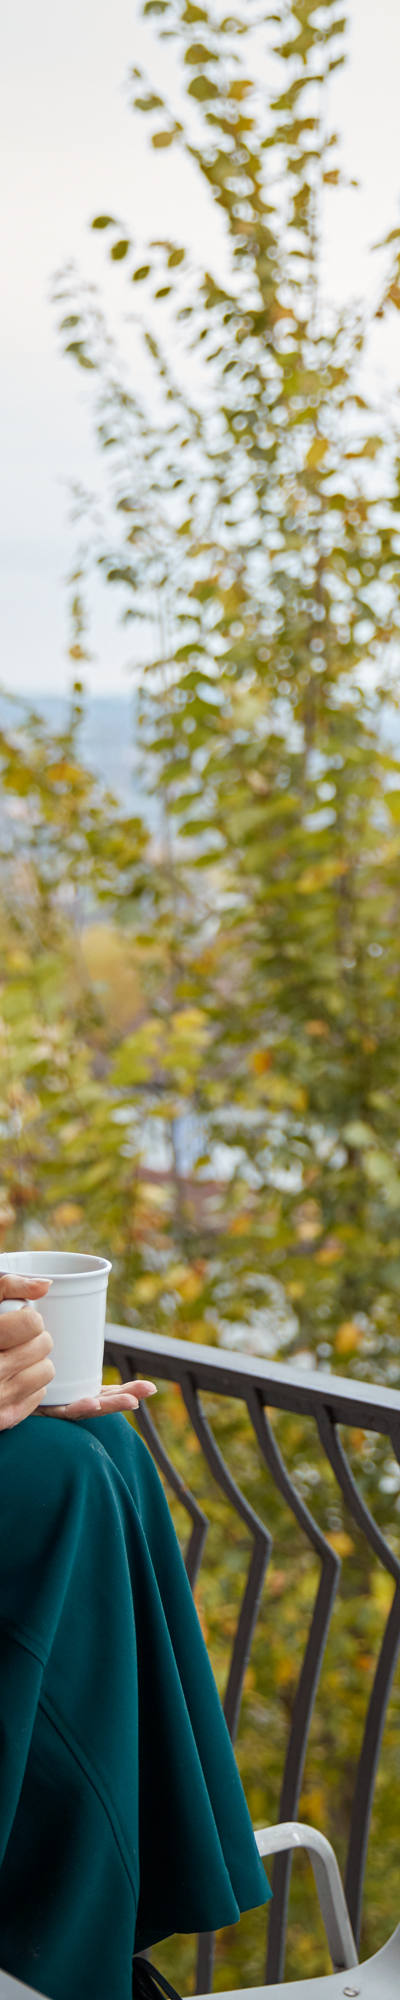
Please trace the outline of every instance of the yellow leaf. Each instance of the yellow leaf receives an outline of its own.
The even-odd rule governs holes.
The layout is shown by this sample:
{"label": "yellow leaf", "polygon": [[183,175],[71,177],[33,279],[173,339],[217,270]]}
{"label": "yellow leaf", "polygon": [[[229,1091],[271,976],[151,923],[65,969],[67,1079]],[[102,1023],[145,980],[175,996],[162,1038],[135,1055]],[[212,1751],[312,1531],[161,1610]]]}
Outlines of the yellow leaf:
{"label": "yellow leaf", "polygon": [[58,1205],[54,1211],[54,1221],[57,1227],[62,1229],[73,1227],[79,1223],[83,1217],[84,1211],[81,1205],[67,1201]]}
{"label": "yellow leaf", "polygon": [[304,1798],[301,1807],[301,1817],[305,1816],[308,1824],[313,1824],[314,1826],[323,1825],[326,1819],[326,1798],[322,1789],[317,1786],[312,1786],[304,1792]]}
{"label": "yellow leaf", "polygon": [[260,1075],[267,1071],[271,1067],[272,1059],[271,1053],[267,1050],[255,1050],[252,1054],[251,1059],[252,1067],[256,1075]]}
{"label": "yellow leaf", "polygon": [[313,1038],[321,1038],[330,1039],[330,1032],[329,1028],[325,1022],[319,1019],[311,1019],[305,1023],[305,1028],[308,1035]]}
{"label": "yellow leaf", "polygon": [[252,770],[247,773],[247,781],[254,793],[264,796],[268,795],[269,788],[267,783],[261,773],[257,770]]}
{"label": "yellow leaf", "polygon": [[70,787],[82,788],[82,773],[78,767],[64,759],[60,759],[59,761],[48,767],[47,775],[49,779],[55,782],[62,782]]}
{"label": "yellow leaf", "polygon": [[334,1550],[342,1559],[354,1552],[354,1544],[352,1539],[348,1533],[344,1530],[338,1530],[327,1534],[326,1539]]}
{"label": "yellow leaf", "polygon": [[347,870],[348,865],[347,861],[342,861],[337,857],[328,858],[303,871],[297,882],[297,889],[303,894],[310,894],[319,889],[328,886],[338,877],[344,874]]}
{"label": "yellow leaf", "polygon": [[241,79],[235,80],[229,85],[228,96],[235,101],[239,102],[252,90],[253,86],[252,79]]}
{"label": "yellow leaf", "polygon": [[316,437],[313,441],[307,454],[305,464],[310,469],[317,469],[329,448],[329,440],[324,437]]}
{"label": "yellow leaf", "polygon": [[188,1320],[185,1321],[186,1330],[192,1340],[200,1344],[212,1345],[214,1329],[210,1322],[199,1317],[198,1319]]}
{"label": "yellow leaf", "polygon": [[306,1243],[311,1243],[321,1234],[322,1222],[321,1211],[317,1202],[312,1199],[301,1204],[296,1212],[296,1234],[299,1241]]}
{"label": "yellow leaf", "polygon": [[135,1287],[135,1300],[139,1303],[149,1303],[156,1298],[163,1284],[163,1278],[158,1274],[146,1274],[137,1280]]}
{"label": "yellow leaf", "polygon": [[287,304],[286,306],[276,299],[269,305],[269,320],[273,325],[282,320],[289,320],[295,323],[295,314],[292,309]]}
{"label": "yellow leaf", "polygon": [[281,1656],[275,1660],[274,1671],[274,1675],[278,1685],[283,1688],[289,1686],[293,1682],[295,1671],[292,1657],[288,1655]]}
{"label": "yellow leaf", "polygon": [[20,948],[16,948],[8,953],[8,969],[16,973],[20,972],[22,973],[31,971],[31,961],[28,953]]}
{"label": "yellow leaf", "polygon": [[381,1570],[371,1570],[370,1587],[371,1593],[379,1607],[387,1614],[391,1606],[393,1595],[393,1580],[387,1573]]}
{"label": "yellow leaf", "polygon": [[143,1179],[142,1188],[145,1195],[146,1211],[146,1215],[149,1208],[152,1209],[163,1211],[166,1205],[167,1193],[165,1188],[156,1184],[151,1184]]}
{"label": "yellow leaf", "polygon": [[356,1351],[362,1340],[362,1334],[360,1329],[355,1322],[349,1320],[341,1323],[337,1331],[335,1338],[335,1346],[338,1353],[342,1355],[347,1355]]}
{"label": "yellow leaf", "polygon": [[325,1243],[316,1253],[316,1260],[319,1264],[328,1266],[338,1259],[343,1255],[343,1246],[335,1237],[327,1238]]}
{"label": "yellow leaf", "polygon": [[180,1288],[187,1275],[188,1269],[187,1265],[182,1261],[171,1265],[164,1274],[164,1288],[169,1290],[171,1289],[175,1291]]}
{"label": "yellow leaf", "polygon": [[300,1111],[304,1110],[307,1104],[307,1093],[303,1086],[297,1084],[282,1074],[274,1073],[269,1075],[265,1087],[265,1091],[270,1102],[278,1107],[282,1105]]}
{"label": "yellow leaf", "polygon": [[187,1274],[181,1281],[177,1289],[183,1301],[191,1302],[197,1300],[203,1289],[203,1279],[197,1275],[194,1270],[189,1270]]}
{"label": "yellow leaf", "polygon": [[190,1041],[195,1037],[203,1040],[207,1025],[207,1017],[204,1010],[196,1006],[189,1007],[176,1011],[171,1017],[170,1026],[175,1034]]}

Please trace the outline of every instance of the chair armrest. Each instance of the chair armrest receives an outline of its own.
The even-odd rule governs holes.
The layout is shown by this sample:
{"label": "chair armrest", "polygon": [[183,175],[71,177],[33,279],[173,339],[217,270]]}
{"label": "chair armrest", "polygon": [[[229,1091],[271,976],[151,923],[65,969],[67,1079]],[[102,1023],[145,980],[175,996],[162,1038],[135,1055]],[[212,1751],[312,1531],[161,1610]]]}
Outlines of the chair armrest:
{"label": "chair armrest", "polygon": [[43,2000],[43,1996],[38,1993],[36,1989],[31,1989],[8,1973],[0,1969],[0,2000]]}
{"label": "chair armrest", "polygon": [[273,1827],[254,1831],[260,1857],[301,1848],[307,1850],[313,1869],[319,1902],[334,1970],[339,1972],[350,1969],[359,1963],[358,1956],[340,1873],[334,1850],[326,1837],[306,1823],[289,1822]]}

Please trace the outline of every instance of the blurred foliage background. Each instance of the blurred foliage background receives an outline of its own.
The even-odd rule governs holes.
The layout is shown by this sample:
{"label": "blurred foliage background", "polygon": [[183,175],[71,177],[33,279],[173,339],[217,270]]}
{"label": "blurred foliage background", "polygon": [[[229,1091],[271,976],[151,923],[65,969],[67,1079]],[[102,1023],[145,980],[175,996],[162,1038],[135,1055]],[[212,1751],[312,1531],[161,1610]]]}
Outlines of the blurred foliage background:
{"label": "blurred foliage background", "polygon": [[[136,67],[129,78],[134,115],[148,119],[149,146],[191,158],[223,212],[231,277],[200,269],[181,240],[142,244],[125,220],[97,214],[92,224],[134,306],[135,337],[143,340],[143,394],[127,378],[94,290],[71,265],[54,282],[57,319],[66,353],[90,374],[100,473],[95,505],[83,498],[72,587],[71,700],[65,726],[55,736],[34,711],[17,702],[1,735],[0,897],[1,1243],[110,1251],[110,1316],[198,1341],[294,1358],[399,1387],[398,1298],[400,1272],[399,987],[400,726],[399,722],[400,426],[395,396],[376,408],[367,384],[371,317],[352,301],[336,312],[324,291],[324,214],[344,178],[328,108],[330,76],[345,57],[346,21],[334,0],[280,0],[273,16],[249,0],[232,14],[187,0],[144,0],[158,35],[175,38],[180,79],[175,108]],[[352,1770],[391,1587],[358,1541],[308,1427],[289,1419],[277,1424],[291,1469],[344,1563],[344,1580],[314,1720],[301,1811],[330,1834],[343,1862]],[[237,1754],[255,1823],[276,1816],[288,1720],[316,1582],[315,1566],[256,1461],[244,1419],[230,1403],[213,1416],[235,1476],[276,1535],[275,1555],[246,1684]],[[156,803],[156,822],[128,812],[81,763],[78,731],[85,702],[85,593],[93,564],[113,587],[140,661],[138,733],[145,791]],[[213,1520],[197,1601],[221,1690],[244,1573],[246,1542],[214,1495],[176,1394],[160,1396],[162,1433]],[[400,1760],[397,1689],[390,1712],[375,1808],[363,1944],[374,1949],[397,1915]],[[399,1553],[399,1477],[382,1448],[356,1431],[350,1444],[360,1485]],[[293,1882],[288,1975],[326,1965],[308,1873],[300,1862]],[[263,1977],[265,1919],[260,1913],[218,1942],[217,1983],[222,1987]],[[385,283],[377,283],[372,319],[400,307],[400,230],[388,216]],[[193,1945],[176,1940],[157,1955],[178,1984],[193,1982]],[[273,46],[274,92],[265,93],[257,51]]]}

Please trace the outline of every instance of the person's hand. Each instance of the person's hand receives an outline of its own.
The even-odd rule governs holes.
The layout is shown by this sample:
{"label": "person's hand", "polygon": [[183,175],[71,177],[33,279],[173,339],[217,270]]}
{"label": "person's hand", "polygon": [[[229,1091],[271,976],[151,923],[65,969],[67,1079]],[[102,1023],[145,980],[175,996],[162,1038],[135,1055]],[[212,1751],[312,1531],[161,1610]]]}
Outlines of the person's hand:
{"label": "person's hand", "polygon": [[156,1385],[146,1380],[136,1380],[123,1384],[103,1386],[98,1398],[85,1398],[65,1406],[50,1405],[41,1409],[40,1414],[49,1417],[60,1417],[66,1420],[74,1420],[121,1411],[130,1411],[138,1408],[140,1401],[156,1393]]}
{"label": "person's hand", "polygon": [[0,1303],[7,1300],[30,1301],[18,1309],[0,1315],[0,1431],[16,1426],[36,1410],[55,1371],[51,1356],[53,1341],[32,1301],[38,1300],[48,1292],[50,1281],[31,1278],[13,1278],[7,1274],[0,1272]]}
{"label": "person's hand", "polygon": [[47,1295],[52,1280],[15,1277],[0,1272],[0,1304],[7,1300],[30,1300],[17,1311],[0,1314],[0,1430],[14,1427],[36,1410],[40,1415],[75,1420],[107,1413],[137,1409],[141,1400],[156,1393],[156,1385],[146,1380],[131,1381],[126,1384],[103,1386],[98,1398],[85,1398],[65,1406],[43,1406],[44,1392],[56,1373],[50,1354],[54,1343],[32,1301]]}

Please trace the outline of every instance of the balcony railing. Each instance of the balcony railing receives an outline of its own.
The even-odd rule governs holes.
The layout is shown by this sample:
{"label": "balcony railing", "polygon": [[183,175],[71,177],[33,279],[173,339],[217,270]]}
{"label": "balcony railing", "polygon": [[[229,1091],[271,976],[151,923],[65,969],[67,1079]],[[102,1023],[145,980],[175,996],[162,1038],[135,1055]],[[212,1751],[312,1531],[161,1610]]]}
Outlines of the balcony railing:
{"label": "balcony railing", "polygon": [[[161,1384],[176,1384],[209,1473],[245,1529],[249,1544],[249,1558],[232,1643],[223,1705],[232,1738],[236,1736],[246,1672],[257,1628],[271,1546],[271,1484],[287,1519],[287,1509],[318,1564],[315,1595],[291,1709],[277,1818],[281,1821],[296,1819],[305,1770],[310,1728],[317,1705],[323,1655],[333,1615],[341,1563],[335,1540],[318,1519],[318,1465],[330,1471],[330,1488],[372,1554],[394,1584],[366,1708],[352,1788],[345,1886],[353,1930],[359,1938],[368,1837],[384,1724],[400,1642],[400,1561],[370,1509],[353,1468],[354,1444],[364,1433],[375,1434],[380,1461],[376,1471],[376,1500],[388,1479],[378,1439],[386,1440],[391,1465],[400,1463],[400,1393],[381,1387],[285,1365],[269,1364],[245,1356],[108,1324],[105,1360],[126,1380],[145,1373]],[[137,1420],[171,1492],[185,1509],[189,1524],[185,1557],[192,1588],[198,1579],[208,1530],[208,1510],[192,1490],[167,1447],[163,1414],[169,1398],[160,1394],[155,1421],[143,1404]],[[231,1407],[225,1399],[236,1399],[247,1413],[250,1459],[252,1447],[265,1484],[261,1509],[256,1511],[234,1476],[218,1437],[218,1414]],[[268,1928],[267,1983],[279,1980],[283,1971],[291,1856],[277,1855]],[[304,1494],[304,1482],[286,1462],[284,1414],[312,1422],[313,1512]],[[212,1982],[213,1940],[203,1936],[199,1941],[197,1991],[208,1991]],[[260,1747],[260,1758],[268,1769],[268,1741]],[[187,1454],[187,1466],[193,1468],[193,1455]]]}

